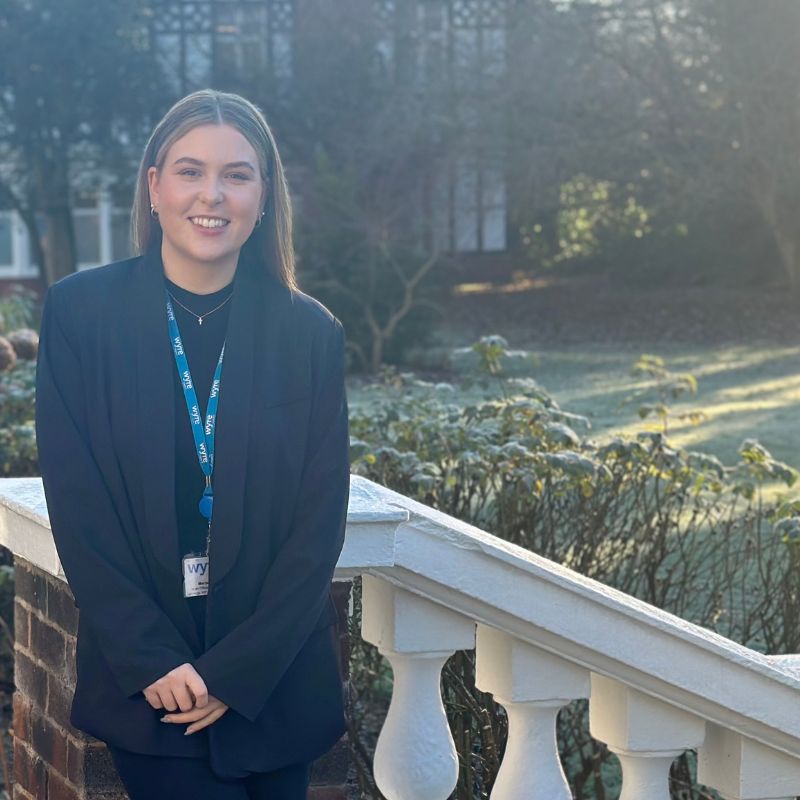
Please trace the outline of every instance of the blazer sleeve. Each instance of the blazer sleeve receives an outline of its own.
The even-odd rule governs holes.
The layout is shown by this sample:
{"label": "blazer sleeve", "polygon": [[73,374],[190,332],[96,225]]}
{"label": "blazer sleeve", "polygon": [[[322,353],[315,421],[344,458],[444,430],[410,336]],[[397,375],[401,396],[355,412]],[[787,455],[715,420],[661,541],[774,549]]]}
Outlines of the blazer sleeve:
{"label": "blazer sleeve", "polygon": [[64,298],[58,293],[56,283],[48,288],[44,300],[36,370],[35,419],[38,459],[54,542],[83,622],[88,623],[115,678],[126,697],[133,696],[178,665],[191,662],[194,655],[185,640],[154,599],[123,530],[113,499],[91,450],[81,365],[76,347],[68,339]]}
{"label": "blazer sleeve", "polygon": [[350,481],[348,411],[344,378],[344,332],[341,323],[334,316],[322,356],[322,376],[313,397],[307,446],[298,497],[289,535],[270,566],[253,614],[233,629],[194,661],[195,668],[206,683],[209,693],[249,720],[254,721],[319,620],[328,597],[335,567],[344,543]]}

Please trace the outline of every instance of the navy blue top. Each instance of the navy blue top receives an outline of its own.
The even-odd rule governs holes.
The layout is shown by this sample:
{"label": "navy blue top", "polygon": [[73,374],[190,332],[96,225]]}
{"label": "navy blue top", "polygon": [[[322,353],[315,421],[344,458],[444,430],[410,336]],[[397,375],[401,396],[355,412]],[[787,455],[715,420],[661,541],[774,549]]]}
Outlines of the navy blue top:
{"label": "navy blue top", "polygon": [[[232,294],[235,279],[218,291],[208,294],[193,293],[179,286],[164,276],[165,284],[172,296],[174,311],[203,417],[205,419],[210,388],[222,345],[225,338],[231,300],[203,319],[202,325],[198,324],[197,318],[179,304],[184,305],[197,315],[202,315],[217,307]],[[176,368],[174,369],[175,427],[175,498],[181,557],[191,552],[199,554],[205,550],[208,521],[199,512],[198,503],[205,486],[205,478],[199,464],[182,385]],[[204,641],[206,596],[185,598],[195,619],[201,641]],[[223,362],[221,381],[221,392],[225,384],[225,363]]]}

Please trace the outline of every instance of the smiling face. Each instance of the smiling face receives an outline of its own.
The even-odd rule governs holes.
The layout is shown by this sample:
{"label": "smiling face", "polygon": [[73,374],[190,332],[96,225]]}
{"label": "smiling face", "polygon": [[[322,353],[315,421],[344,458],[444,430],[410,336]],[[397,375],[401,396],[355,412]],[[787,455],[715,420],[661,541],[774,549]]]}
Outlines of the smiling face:
{"label": "smiling face", "polygon": [[228,125],[199,125],[170,145],[159,173],[155,166],[148,169],[148,183],[151,203],[155,206],[163,234],[162,255],[175,269],[186,270],[199,266],[203,271],[220,268],[235,269],[241,247],[250,236],[262,210],[266,193],[260,172],[257,154],[246,138],[236,129]]}

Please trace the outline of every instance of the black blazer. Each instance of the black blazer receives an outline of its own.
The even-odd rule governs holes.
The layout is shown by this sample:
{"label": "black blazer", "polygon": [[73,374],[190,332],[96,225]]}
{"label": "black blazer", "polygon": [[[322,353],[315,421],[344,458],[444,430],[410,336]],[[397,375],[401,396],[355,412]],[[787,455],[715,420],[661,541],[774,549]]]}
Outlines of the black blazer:
{"label": "black blazer", "polygon": [[[69,719],[75,727],[116,746],[143,753],[208,757],[219,776],[233,778],[319,757],[346,731],[344,689],[331,580],[343,544],[349,491],[348,412],[344,383],[344,332],[341,323],[323,304],[301,292],[293,295],[252,256],[240,256],[230,311],[215,433],[214,502],[205,641],[201,642],[183,594],[174,493],[174,359],[167,326],[161,256],[157,251],[70,275],[49,286],[45,296],[36,375],[36,429],[40,467],[54,541],[79,611],[76,661],[77,681]],[[191,662],[211,692],[230,708],[208,728],[184,737],[185,724],[159,722],[165,711],[152,709],[141,691],[172,668]]]}

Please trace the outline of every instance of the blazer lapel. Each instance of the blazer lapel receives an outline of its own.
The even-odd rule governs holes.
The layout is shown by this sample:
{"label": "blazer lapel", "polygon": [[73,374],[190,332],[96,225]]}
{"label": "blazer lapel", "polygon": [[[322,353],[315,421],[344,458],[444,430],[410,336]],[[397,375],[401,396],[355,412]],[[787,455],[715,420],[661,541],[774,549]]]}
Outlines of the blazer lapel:
{"label": "blazer lapel", "polygon": [[174,495],[174,454],[175,428],[172,372],[175,368],[169,338],[163,291],[163,269],[159,252],[153,251],[145,254],[137,264],[137,282],[135,290],[136,314],[137,422],[140,446],[140,461],[143,489],[146,530],[153,552],[169,573],[180,575],[180,557],[178,551],[177,522]]}
{"label": "blazer lapel", "polygon": [[[169,335],[164,298],[163,266],[159,250],[155,248],[138,262],[134,295],[137,310],[136,355],[137,383],[137,416],[147,535],[156,557],[168,572],[181,576],[181,555],[179,551],[174,481],[175,455],[174,372],[176,368]],[[211,584],[217,583],[235,562],[241,542],[245,478],[253,381],[254,339],[258,328],[259,282],[255,263],[240,258],[230,308],[216,425],[213,482],[214,491],[210,559]]]}
{"label": "blazer lapel", "polygon": [[211,531],[210,562],[210,582],[215,584],[228,572],[235,562],[241,543],[244,513],[245,473],[249,446],[254,367],[254,343],[258,328],[259,282],[253,268],[257,266],[242,255],[237,270],[236,282],[230,308],[215,433],[215,452],[213,477],[214,502]]}

